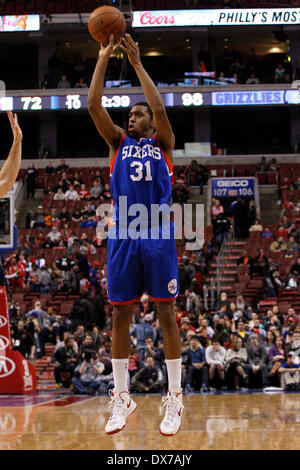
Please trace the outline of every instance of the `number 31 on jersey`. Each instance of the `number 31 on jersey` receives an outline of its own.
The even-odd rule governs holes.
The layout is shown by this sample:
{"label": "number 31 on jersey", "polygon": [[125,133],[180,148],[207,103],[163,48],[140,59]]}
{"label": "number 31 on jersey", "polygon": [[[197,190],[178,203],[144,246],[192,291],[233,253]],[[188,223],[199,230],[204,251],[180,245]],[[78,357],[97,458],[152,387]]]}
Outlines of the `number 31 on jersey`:
{"label": "number 31 on jersey", "polygon": [[135,169],[135,173],[134,174],[130,174],[130,178],[134,181],[141,181],[144,175],[144,166],[146,167],[146,172],[145,181],[152,181],[151,166],[151,165],[150,161],[146,161],[144,165],[143,162],[135,161],[130,164],[130,167]]}

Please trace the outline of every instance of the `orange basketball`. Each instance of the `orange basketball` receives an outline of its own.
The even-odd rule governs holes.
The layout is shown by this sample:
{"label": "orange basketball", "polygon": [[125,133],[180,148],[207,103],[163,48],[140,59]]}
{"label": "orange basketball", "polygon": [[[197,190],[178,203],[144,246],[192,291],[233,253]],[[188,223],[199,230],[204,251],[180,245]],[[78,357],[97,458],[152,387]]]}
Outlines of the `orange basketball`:
{"label": "orange basketball", "polygon": [[110,6],[101,6],[93,11],[90,16],[88,22],[88,27],[90,35],[97,41],[101,43],[107,44],[109,41],[110,35],[114,35],[115,41],[119,40],[124,34],[126,30],[126,21],[121,11],[114,7]]}

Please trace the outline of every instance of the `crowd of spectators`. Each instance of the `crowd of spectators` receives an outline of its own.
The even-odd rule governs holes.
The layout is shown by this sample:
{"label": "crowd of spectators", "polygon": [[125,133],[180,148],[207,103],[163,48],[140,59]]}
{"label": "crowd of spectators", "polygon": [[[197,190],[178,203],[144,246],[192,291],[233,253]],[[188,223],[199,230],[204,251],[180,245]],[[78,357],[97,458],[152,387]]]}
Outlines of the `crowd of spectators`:
{"label": "crowd of spectators", "polygon": [[[291,390],[299,388],[299,374],[291,374],[286,369],[299,367],[300,351],[300,316],[290,307],[286,315],[282,315],[277,305],[263,312],[259,312],[239,294],[234,301],[229,302],[226,292],[222,292],[216,312],[210,312],[190,302],[186,307],[178,301],[175,305],[175,313],[180,331],[182,358],[182,386],[185,391],[244,390],[251,388],[263,388],[268,386],[283,387]],[[18,311],[16,314],[11,304],[10,308],[13,348],[19,350],[32,361],[35,357],[35,351],[40,351],[43,340],[57,345],[52,359],[57,387],[60,388],[65,380],[76,393],[105,393],[114,386],[113,382],[111,360],[111,310],[108,305],[105,313],[101,318],[103,323],[94,323],[92,316],[84,321],[75,321],[73,312],[65,319],[43,311],[38,300],[33,310],[24,315]],[[163,340],[155,306],[144,293],[138,312],[133,315],[130,336],[131,348],[130,352],[128,381],[132,391],[156,393],[167,390],[167,377],[163,349]],[[92,310],[91,301],[83,297],[81,301]]]}
{"label": "crowd of spectators", "polygon": [[[28,228],[37,229],[37,235],[27,234],[21,239],[18,250],[5,258],[4,262],[9,294],[9,311],[13,347],[20,350],[27,358],[33,361],[44,356],[47,342],[56,345],[52,358],[57,387],[69,386],[77,393],[105,393],[114,386],[111,363],[112,308],[107,301],[107,285],[105,261],[99,262],[96,255],[100,243],[95,230],[97,206],[102,202],[111,200],[108,185],[97,170],[90,176],[88,185],[83,173],[69,168],[64,160],[55,168],[49,163],[44,172],[50,177],[44,195],[51,200],[48,212],[42,206],[27,219]],[[220,200],[214,200],[212,206],[213,234],[199,251],[184,250],[178,258],[179,272],[179,295],[174,307],[180,332],[182,347],[182,386],[185,391],[234,390],[272,386],[282,386],[291,390],[298,386],[299,379],[297,370],[300,352],[300,317],[291,306],[286,313],[281,313],[276,300],[286,285],[278,274],[278,265],[273,254],[281,250],[287,258],[299,255],[299,225],[289,219],[285,208],[276,231],[272,231],[257,219],[254,201],[247,202],[246,216],[249,234],[257,233],[271,243],[268,257],[261,247],[253,257],[246,250],[237,261],[237,266],[250,266],[250,278],[265,277],[266,284],[258,299],[252,302],[246,301],[242,292],[237,292],[235,297],[229,297],[227,292],[222,292],[215,305],[205,308],[203,285],[213,259],[217,255],[225,234],[235,220],[234,208],[242,201],[237,201],[226,215]],[[130,331],[129,383],[132,391],[154,393],[166,390],[167,376],[164,360],[162,332],[154,304],[145,293],[134,309]],[[201,186],[207,183],[209,171],[194,160],[190,165],[179,169],[173,179],[173,198],[182,203],[188,200],[190,184]],[[59,294],[75,297],[69,313],[62,314],[59,307],[43,303],[48,296]],[[299,256],[290,268],[287,281],[293,291],[299,291],[300,260]],[[21,302],[14,299],[15,294],[25,289],[28,293],[39,294],[32,309],[25,308]],[[265,296],[276,298],[273,306],[266,310],[260,309],[259,300]],[[49,248],[62,250],[52,262],[48,263],[44,252]],[[66,194],[73,209],[81,200],[82,208],[70,213],[66,205]],[[297,191],[296,180],[288,188],[282,188],[282,196],[287,191]],[[74,226],[81,228],[80,237],[75,235]],[[63,204],[59,210],[53,206],[54,202]],[[56,182],[55,186],[50,184],[54,175]],[[43,228],[49,228],[47,236]]]}

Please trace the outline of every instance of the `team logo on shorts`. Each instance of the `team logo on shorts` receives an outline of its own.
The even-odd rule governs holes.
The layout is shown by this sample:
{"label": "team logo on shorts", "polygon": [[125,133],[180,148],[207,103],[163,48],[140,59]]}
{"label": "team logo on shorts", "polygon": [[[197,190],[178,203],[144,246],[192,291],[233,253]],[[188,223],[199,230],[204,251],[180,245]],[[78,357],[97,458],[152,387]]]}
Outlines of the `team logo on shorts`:
{"label": "team logo on shorts", "polygon": [[177,291],[177,281],[176,279],[172,279],[168,284],[168,289],[171,294],[175,294]]}

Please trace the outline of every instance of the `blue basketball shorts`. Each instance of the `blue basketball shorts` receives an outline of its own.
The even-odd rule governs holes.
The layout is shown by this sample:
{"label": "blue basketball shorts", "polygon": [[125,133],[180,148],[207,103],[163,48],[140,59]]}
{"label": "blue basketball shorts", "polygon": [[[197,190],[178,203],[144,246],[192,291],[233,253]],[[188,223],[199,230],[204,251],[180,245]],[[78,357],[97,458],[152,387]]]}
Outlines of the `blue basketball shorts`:
{"label": "blue basketball shorts", "polygon": [[114,305],[130,304],[138,301],[144,292],[147,292],[152,300],[163,301],[171,301],[177,297],[178,293],[178,268],[176,244],[176,239],[140,239],[134,240],[130,238],[124,239],[108,239],[107,262],[107,276],[108,298],[109,302]]}

